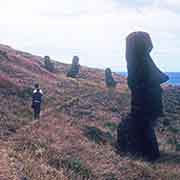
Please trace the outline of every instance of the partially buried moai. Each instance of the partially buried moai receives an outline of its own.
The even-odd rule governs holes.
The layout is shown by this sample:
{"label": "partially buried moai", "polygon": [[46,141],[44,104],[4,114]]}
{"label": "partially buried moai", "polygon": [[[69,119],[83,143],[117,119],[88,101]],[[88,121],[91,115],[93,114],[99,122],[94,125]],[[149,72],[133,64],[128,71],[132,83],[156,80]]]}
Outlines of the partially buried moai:
{"label": "partially buried moai", "polygon": [[108,89],[108,96],[111,98],[113,98],[117,82],[114,80],[112,73],[110,68],[107,68],[105,71],[105,80],[106,86]]}
{"label": "partially buried moai", "polygon": [[54,72],[55,68],[54,65],[49,56],[45,56],[44,59],[44,64],[46,69],[51,72]]}
{"label": "partially buried moai", "polygon": [[105,73],[105,78],[106,86],[109,88],[113,87],[114,88],[115,88],[117,83],[114,79],[110,68],[106,68]]}
{"label": "partially buried moai", "polygon": [[79,74],[80,68],[79,61],[79,57],[78,56],[74,56],[72,62],[72,64],[67,74],[68,77],[77,78],[75,77]]}
{"label": "partially buried moai", "polygon": [[163,114],[162,95],[162,89],[160,85],[168,80],[168,76],[161,72],[154,63],[150,55],[150,53],[153,47],[151,39],[148,33],[144,32],[133,32],[127,37],[126,42],[126,55],[128,74],[128,86],[131,91],[131,111],[127,117],[123,119],[118,128],[118,136],[117,141],[120,152],[129,153],[133,155],[137,155],[146,159],[150,161],[156,160],[160,155],[157,141],[154,129],[154,123],[159,116]]}

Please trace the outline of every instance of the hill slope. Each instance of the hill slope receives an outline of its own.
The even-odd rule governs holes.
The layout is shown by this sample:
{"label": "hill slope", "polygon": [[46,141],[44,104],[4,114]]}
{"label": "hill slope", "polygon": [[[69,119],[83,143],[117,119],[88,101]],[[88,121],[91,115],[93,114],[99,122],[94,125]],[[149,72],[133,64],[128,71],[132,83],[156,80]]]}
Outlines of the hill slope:
{"label": "hill slope", "polygon": [[[157,180],[180,179],[180,113],[180,100],[179,98],[180,88],[168,86],[164,88],[165,92],[164,105],[165,103],[165,117],[159,119],[157,127],[157,133],[162,156],[158,162],[150,164],[141,160],[124,157],[117,154],[115,146],[117,125],[121,120],[122,116],[128,111],[130,98],[127,86],[124,79],[114,73],[115,78],[120,82],[113,96],[109,94],[104,83],[104,71],[97,69],[93,69],[85,67],[81,67],[81,73],[77,79],[67,78],[65,75],[69,65],[56,62],[56,73],[49,73],[45,68],[41,57],[15,50],[8,46],[0,45],[0,133],[0,153],[1,151],[0,160],[3,162],[0,166],[0,175],[1,179],[18,179],[25,177],[34,180],[50,180],[60,179],[64,180],[68,179],[79,180],[77,179],[119,180],[152,179]],[[42,116],[40,121],[32,121],[31,99],[32,87],[35,82],[39,82],[44,92],[44,102]]]}

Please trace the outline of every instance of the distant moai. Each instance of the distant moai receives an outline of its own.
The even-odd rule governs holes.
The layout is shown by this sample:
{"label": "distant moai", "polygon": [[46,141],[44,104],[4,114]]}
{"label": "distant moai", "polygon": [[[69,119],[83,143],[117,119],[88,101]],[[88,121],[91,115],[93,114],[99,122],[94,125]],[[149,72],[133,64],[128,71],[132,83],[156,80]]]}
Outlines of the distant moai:
{"label": "distant moai", "polygon": [[80,69],[79,61],[79,57],[78,56],[74,56],[72,62],[72,64],[69,70],[68,69],[67,77],[76,78],[79,73]]}
{"label": "distant moai", "polygon": [[3,51],[0,50],[0,60],[7,60],[8,58],[7,52]]}
{"label": "distant moai", "polygon": [[44,64],[46,69],[51,72],[54,72],[55,68],[54,65],[49,56],[45,56],[44,59]]}
{"label": "distant moai", "polygon": [[168,80],[168,76],[161,72],[154,63],[150,55],[151,50],[153,49],[153,45],[150,37],[148,33],[144,32],[133,32],[127,37],[126,42],[126,55],[128,74],[128,86],[131,91],[131,112],[122,121],[119,125],[117,133],[117,140],[119,151],[124,153],[128,153],[142,157],[149,161],[153,161],[157,159],[160,155],[157,141],[154,129],[155,122],[159,116],[163,114],[162,95],[162,89],[160,85]]}
{"label": "distant moai", "polygon": [[111,69],[110,68],[106,68],[105,71],[105,80],[106,86],[110,88],[111,87],[115,88],[117,83],[114,79],[112,73]]}

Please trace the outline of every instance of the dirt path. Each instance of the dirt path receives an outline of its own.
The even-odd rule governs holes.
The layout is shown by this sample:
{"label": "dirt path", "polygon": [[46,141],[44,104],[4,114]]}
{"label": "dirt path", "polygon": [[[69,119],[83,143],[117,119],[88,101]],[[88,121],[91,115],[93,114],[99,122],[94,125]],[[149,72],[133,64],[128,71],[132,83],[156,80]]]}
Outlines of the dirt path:
{"label": "dirt path", "polygon": [[10,160],[8,154],[8,147],[7,143],[4,142],[0,140],[0,180],[13,180],[17,179],[13,177],[12,170],[10,166]]}

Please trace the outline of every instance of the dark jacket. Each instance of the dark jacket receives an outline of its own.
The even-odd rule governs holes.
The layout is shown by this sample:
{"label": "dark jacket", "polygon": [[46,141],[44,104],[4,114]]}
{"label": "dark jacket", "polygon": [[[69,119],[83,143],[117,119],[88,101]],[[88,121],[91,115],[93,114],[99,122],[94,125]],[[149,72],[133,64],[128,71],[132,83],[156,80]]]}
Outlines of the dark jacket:
{"label": "dark jacket", "polygon": [[42,102],[42,98],[43,94],[41,90],[40,89],[36,89],[33,91],[32,102],[32,108],[36,108],[38,106],[39,108]]}

